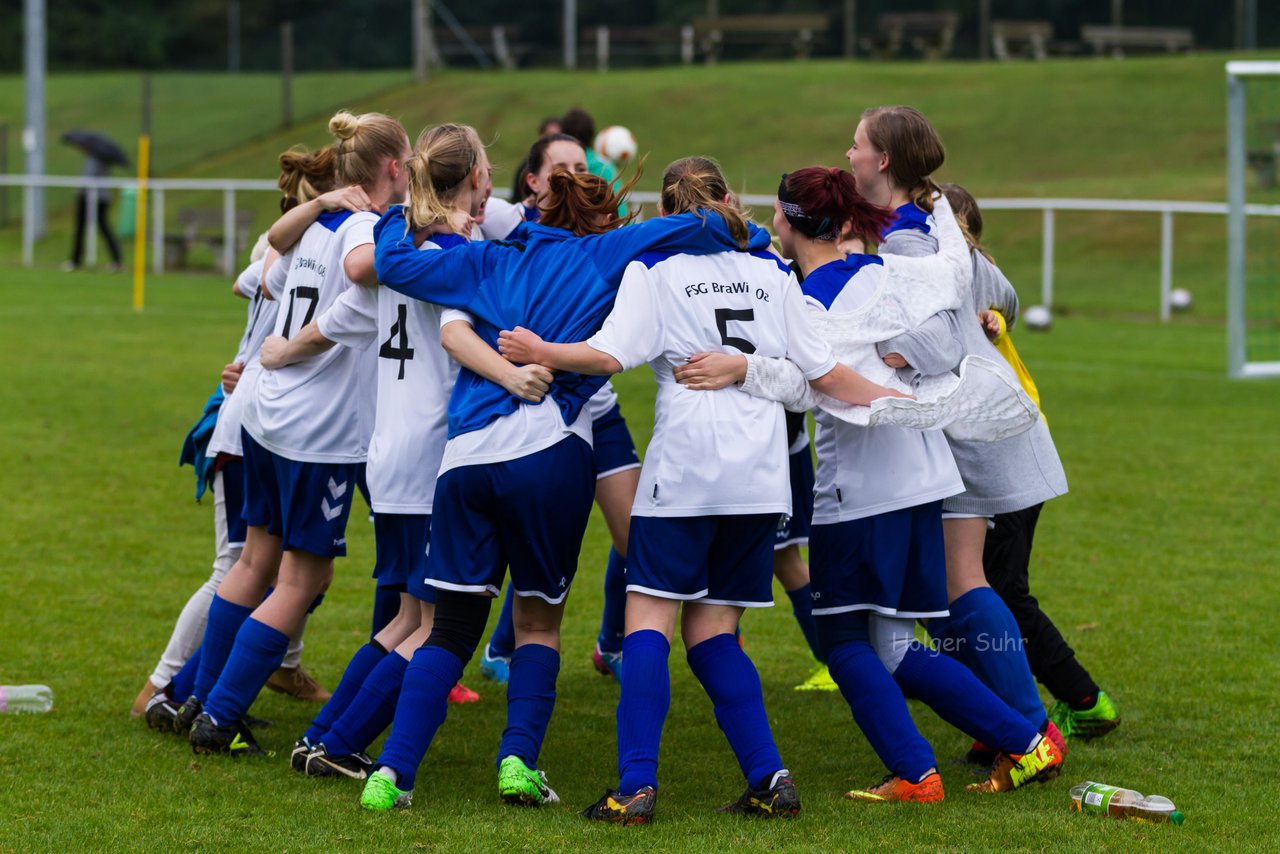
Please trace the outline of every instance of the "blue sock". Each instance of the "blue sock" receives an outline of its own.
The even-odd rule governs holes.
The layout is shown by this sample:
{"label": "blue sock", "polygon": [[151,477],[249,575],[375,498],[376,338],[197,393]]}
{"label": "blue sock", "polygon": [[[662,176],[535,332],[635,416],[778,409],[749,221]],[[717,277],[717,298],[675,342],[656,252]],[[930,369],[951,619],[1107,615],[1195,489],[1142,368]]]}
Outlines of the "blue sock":
{"label": "blue sock", "polygon": [[1013,616],[999,595],[990,587],[977,587],[958,598],[950,605],[952,627],[956,638],[964,644],[962,659],[977,677],[999,697],[1025,717],[1038,729],[1046,722],[1047,717],[1024,652],[1021,633]]}
{"label": "blue sock", "polygon": [[558,651],[540,644],[525,644],[514,651],[510,664],[510,675],[507,687],[507,724],[502,736],[498,752],[498,762],[510,755],[518,756],[530,769],[535,767],[556,700],[556,682],[560,667],[560,655]]}
{"label": "blue sock", "polygon": [[437,731],[446,719],[448,707],[447,696],[462,674],[465,663],[453,653],[437,646],[423,646],[416,651],[406,670],[399,699],[397,703],[391,732],[377,763],[390,767],[398,774],[397,788],[410,791],[414,785],[418,768]]}
{"label": "blue sock", "polygon": [[640,630],[626,636],[622,643],[623,659],[626,663],[629,678],[622,682],[617,714],[617,737],[619,778],[619,793],[631,794],[646,786],[657,787],[658,756],[661,733],[670,704],[669,643],[662,633],[654,630]]}
{"label": "blue sock", "polygon": [[323,736],[323,741],[329,753],[337,755],[366,751],[373,742],[393,721],[409,662],[399,654],[393,652],[384,656],[373,669],[347,708]]}
{"label": "blue sock", "polygon": [[794,616],[814,657],[820,662],[825,661],[818,640],[816,624],[812,612],[812,593],[810,584],[806,584],[801,587],[786,592],[792,604]]}
{"label": "blue sock", "polygon": [[387,654],[386,650],[373,641],[360,647],[350,661],[336,689],[313,720],[304,737],[310,745],[318,744],[333,725],[335,721],[343,715],[360,690],[370,673]]}
{"label": "blue sock", "polygon": [[515,650],[515,637],[514,632],[513,609],[514,592],[512,586],[508,583],[502,608],[488,643],[488,652],[491,657],[511,658]]}
{"label": "blue sock", "polygon": [[228,725],[237,721],[244,715],[272,673],[280,666],[287,651],[290,640],[287,635],[253,618],[245,621],[237,635],[235,645],[217,682],[204,703],[204,709],[218,724]]}
{"label": "blue sock", "polygon": [[616,652],[621,651],[625,632],[626,589],[625,566],[625,558],[615,548],[611,548],[604,576],[604,602],[599,633],[597,640],[600,650],[604,652]]}
{"label": "blue sock", "polygon": [[764,706],[760,679],[754,666],[733,635],[725,633],[706,640],[689,649],[687,655],[689,665],[714,705],[716,719],[736,756],[745,779],[753,789],[767,788],[774,773],[784,768],[773,738]]}
{"label": "blue sock", "polygon": [[827,660],[831,675],[839,687],[850,708],[855,721],[863,732],[874,751],[890,772],[910,782],[917,782],[937,763],[932,749],[915,726],[902,693],[869,642],[855,640],[840,644],[830,651]]}
{"label": "blue sock", "polygon": [[174,703],[182,704],[191,695],[199,669],[202,652],[201,647],[197,649],[178,672],[173,677],[166,688],[170,698]]}
{"label": "blue sock", "polygon": [[202,653],[196,679],[191,694],[200,699],[207,698],[220,676],[235,643],[238,631],[255,609],[230,602],[215,594],[210,606],[205,633],[201,647]]}
{"label": "blue sock", "polygon": [[401,607],[400,589],[389,587],[376,587],[372,612],[370,638],[371,640],[397,616]]}
{"label": "blue sock", "polygon": [[1005,703],[983,684],[962,664],[934,650],[913,642],[894,674],[894,679],[906,690],[924,702],[947,722],[986,745],[1015,754],[1024,754],[1039,734],[1038,728]]}
{"label": "blue sock", "polygon": [[955,626],[950,616],[943,617],[932,617],[928,619],[926,627],[935,649],[964,664],[964,644],[958,642],[955,633]]}

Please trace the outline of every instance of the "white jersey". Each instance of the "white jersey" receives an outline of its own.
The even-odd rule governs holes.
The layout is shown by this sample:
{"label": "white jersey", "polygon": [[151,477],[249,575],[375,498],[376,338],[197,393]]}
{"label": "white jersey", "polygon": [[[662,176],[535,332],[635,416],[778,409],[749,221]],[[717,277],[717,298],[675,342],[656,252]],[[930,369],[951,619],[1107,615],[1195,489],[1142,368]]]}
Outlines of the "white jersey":
{"label": "white jersey", "polygon": [[828,345],[817,338],[806,319],[806,309],[793,273],[769,253],[733,252],[701,256],[648,252],[627,267],[614,309],[589,345],[614,357],[625,370],[648,361],[658,381],[653,436],[645,456],[632,514],[643,517],[791,513],[789,466],[784,411],[782,405],[729,388],[714,391],[692,391],[676,383],[672,371],[696,352],[754,353],[793,360],[810,380],[828,373],[837,363]]}
{"label": "white jersey", "polygon": [[[964,486],[943,431],[923,431],[894,427],[861,427],[842,421],[819,408],[814,410],[817,462],[813,524],[831,524],[864,518],[940,500],[963,492]],[[805,281],[805,293],[823,292],[823,298],[806,297],[810,304],[835,313],[852,313],[875,297],[887,272],[883,264],[858,265],[838,262],[816,269]]]}
{"label": "white jersey", "polygon": [[[584,406],[573,424],[566,425],[553,399],[545,396],[540,404],[523,404],[513,412],[496,419],[478,430],[468,431],[448,440],[440,466],[440,474],[457,467],[502,462],[527,456],[550,447],[573,434],[591,444],[593,440],[589,407]],[[474,318],[467,312],[455,309],[444,309],[441,316],[440,327],[455,321],[464,322],[474,327]]]}
{"label": "white jersey", "polygon": [[249,299],[247,323],[234,361],[243,363],[244,367],[235,389],[224,399],[207,451],[207,456],[213,457],[220,453],[243,456],[241,432],[243,410],[246,399],[254,394],[257,377],[261,370],[259,355],[261,344],[275,326],[278,303],[264,297],[261,288],[263,261],[259,260],[246,268],[237,280],[237,289]]}
{"label": "white jersey", "polygon": [[491,197],[486,202],[484,210],[484,220],[475,231],[479,231],[479,236],[473,232],[473,239],[501,240],[506,238],[514,229],[524,221],[523,206],[499,198]]}
{"label": "white jersey", "polygon": [[[437,475],[447,436],[447,405],[458,367],[440,345],[441,308],[400,294],[386,287],[369,288],[350,288],[316,322],[323,337],[358,350],[370,350],[377,355],[377,389],[374,425],[368,452],[367,478],[372,508],[376,513],[401,514],[431,514]],[[442,248],[438,243],[428,240],[420,248],[427,251]]]}
{"label": "white jersey", "polygon": [[[264,370],[257,381],[256,394],[245,402],[244,428],[266,449],[282,457],[299,462],[359,463],[365,460],[371,424],[372,397],[376,390],[374,356],[346,347],[338,347],[277,370]],[[268,273],[268,288],[275,294],[279,288],[281,299],[274,334],[288,338],[325,311],[349,288],[356,287],[344,273],[344,260],[353,249],[373,243],[373,227],[378,218],[373,212],[349,213],[325,213],[309,228],[296,246],[278,260]]]}

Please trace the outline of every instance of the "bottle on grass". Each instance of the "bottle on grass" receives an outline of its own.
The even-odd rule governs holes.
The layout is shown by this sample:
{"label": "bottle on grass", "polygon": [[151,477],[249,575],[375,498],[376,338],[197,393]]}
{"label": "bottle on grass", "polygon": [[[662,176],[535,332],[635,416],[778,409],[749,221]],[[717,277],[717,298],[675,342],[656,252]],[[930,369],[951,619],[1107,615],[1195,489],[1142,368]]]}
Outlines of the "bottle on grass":
{"label": "bottle on grass", "polygon": [[1127,819],[1149,824],[1170,823],[1181,825],[1185,817],[1168,798],[1157,795],[1145,796],[1135,790],[1087,781],[1071,788],[1072,806],[1073,811],[1104,814],[1119,819]]}
{"label": "bottle on grass", "polygon": [[52,710],[53,700],[53,694],[50,687],[42,685],[18,685],[16,686],[0,686],[0,712],[44,713]]}

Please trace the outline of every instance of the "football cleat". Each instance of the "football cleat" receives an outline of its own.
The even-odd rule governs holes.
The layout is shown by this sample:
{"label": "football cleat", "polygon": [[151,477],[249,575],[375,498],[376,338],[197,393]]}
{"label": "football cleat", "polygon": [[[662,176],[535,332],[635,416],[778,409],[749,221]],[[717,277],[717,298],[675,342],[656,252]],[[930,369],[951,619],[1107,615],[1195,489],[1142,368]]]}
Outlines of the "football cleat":
{"label": "football cleat", "polygon": [[805,681],[793,687],[796,691],[838,691],[839,687],[830,674],[827,664],[820,664]]}
{"label": "football cleat", "polygon": [[314,749],[304,736],[295,741],[290,753],[290,765],[292,770],[298,773],[305,773],[308,756]]}
{"label": "football cleat", "polygon": [[478,702],[481,698],[479,694],[463,685],[460,682],[455,684],[449,693],[447,699],[449,703],[458,704],[462,704]]}
{"label": "football cleat", "polygon": [[983,792],[1002,792],[1011,791],[1033,782],[1045,782],[1059,776],[1064,757],[1050,737],[1042,736],[1031,751],[1020,756],[1001,752],[997,757],[989,777],[981,782],[966,786],[966,791]]}
{"label": "football cleat", "polygon": [[495,656],[491,655],[489,646],[487,644],[483,650],[480,666],[480,671],[483,676],[499,684],[507,684],[509,677],[510,657]]}
{"label": "football cleat", "polygon": [[597,672],[606,677],[614,677],[620,684],[622,680],[623,655],[621,651],[612,652],[603,651],[597,641],[593,649],[592,662]]}
{"label": "football cleat", "polygon": [[204,711],[201,701],[192,695],[181,705],[173,721],[173,730],[180,735],[187,735],[190,731],[195,720]]}
{"label": "football cleat", "polygon": [[638,825],[653,822],[656,800],[656,790],[652,787],[646,786],[633,794],[623,795],[614,790],[607,791],[597,802],[580,813],[582,817],[592,820],[609,822],[624,825]]}
{"label": "football cleat", "polygon": [[292,668],[282,667],[273,672],[266,682],[266,687],[278,693],[282,693],[304,701],[324,703],[333,695],[300,665]]}
{"label": "football cleat", "polygon": [[918,782],[912,783],[895,775],[886,776],[880,784],[864,789],[848,791],[845,795],[846,799],[873,802],[890,802],[935,803],[943,801],[945,796],[942,779],[935,769],[929,772]]}
{"label": "football cleat", "polygon": [[776,773],[768,789],[756,790],[749,787],[738,800],[723,807],[718,811],[727,813],[788,818],[798,815],[802,808],[792,779],[786,770]]}
{"label": "football cleat", "polygon": [[508,804],[534,806],[557,803],[560,797],[547,785],[546,776],[542,771],[530,768],[518,757],[512,755],[504,758],[499,765],[499,795]]}
{"label": "football cleat", "polygon": [[175,721],[180,710],[179,705],[174,703],[163,691],[156,691],[148,701],[143,712],[148,728],[165,732],[175,732]]}
{"label": "football cleat", "polygon": [[194,753],[209,755],[223,753],[237,757],[265,754],[246,725],[241,721],[233,725],[217,725],[208,713],[201,713],[194,721],[188,737]]}
{"label": "football cleat", "polygon": [[409,808],[412,803],[412,790],[400,790],[387,774],[380,769],[368,775],[360,800],[361,807],[377,811],[389,811],[395,808]]}
{"label": "football cleat", "polygon": [[1113,702],[1105,692],[1100,691],[1093,706],[1086,710],[1074,710],[1067,703],[1059,702],[1049,710],[1048,717],[1061,731],[1064,736],[1086,740],[1104,736],[1120,725],[1121,718]]}
{"label": "football cleat", "polygon": [[341,776],[363,781],[367,779],[374,766],[373,760],[364,753],[340,754],[330,755],[323,743],[312,750],[305,762],[305,772],[307,776],[316,778]]}

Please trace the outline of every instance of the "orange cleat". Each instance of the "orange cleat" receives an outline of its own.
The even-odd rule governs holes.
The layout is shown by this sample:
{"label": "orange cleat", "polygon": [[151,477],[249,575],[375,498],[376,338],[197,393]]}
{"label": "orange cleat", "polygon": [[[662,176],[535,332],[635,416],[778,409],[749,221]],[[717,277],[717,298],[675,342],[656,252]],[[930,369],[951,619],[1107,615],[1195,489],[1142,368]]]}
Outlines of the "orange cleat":
{"label": "orange cleat", "polygon": [[850,791],[845,794],[846,799],[874,802],[894,802],[937,803],[943,801],[945,796],[943,785],[940,775],[936,771],[932,771],[917,783],[911,783],[895,775],[888,776],[878,785],[864,789]]}

